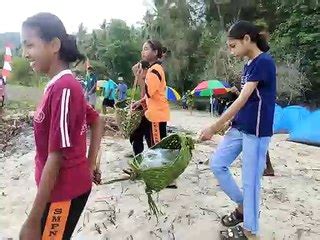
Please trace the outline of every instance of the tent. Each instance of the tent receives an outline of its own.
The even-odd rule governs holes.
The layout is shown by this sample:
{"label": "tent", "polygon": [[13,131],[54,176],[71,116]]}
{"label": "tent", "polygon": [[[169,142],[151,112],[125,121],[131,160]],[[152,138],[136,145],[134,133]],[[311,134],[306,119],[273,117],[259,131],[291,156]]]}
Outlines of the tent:
{"label": "tent", "polygon": [[274,132],[277,132],[274,130],[276,130],[280,129],[281,125],[281,120],[283,112],[283,108],[280,106],[276,104],[275,106],[274,119],[273,126]]}
{"label": "tent", "polygon": [[277,117],[279,119],[275,119],[274,128],[274,133],[291,133],[293,129],[297,126],[298,126],[310,115],[310,111],[304,107],[300,106],[290,106],[285,108],[284,107],[281,111],[278,107],[278,111],[276,108]]}
{"label": "tent", "polygon": [[301,122],[294,128],[290,134],[289,139],[289,140],[308,144],[320,146],[320,127],[319,123],[320,119],[320,110],[317,110],[309,115],[305,120]]}

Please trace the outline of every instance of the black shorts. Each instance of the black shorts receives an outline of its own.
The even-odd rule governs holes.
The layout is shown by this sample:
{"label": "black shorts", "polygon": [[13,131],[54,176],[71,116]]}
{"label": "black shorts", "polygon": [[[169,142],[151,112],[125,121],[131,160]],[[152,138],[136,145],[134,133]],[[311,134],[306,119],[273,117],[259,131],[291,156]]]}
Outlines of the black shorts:
{"label": "black shorts", "polygon": [[102,105],[106,107],[110,107],[114,108],[115,102],[115,100],[111,100],[106,98],[104,98]]}
{"label": "black shorts", "polygon": [[42,240],[47,240],[51,239],[58,240],[67,240],[71,239],[71,237],[87,201],[90,194],[90,191],[74,199],[68,201],[56,202],[48,203],[46,207],[45,211],[42,217],[41,222]]}

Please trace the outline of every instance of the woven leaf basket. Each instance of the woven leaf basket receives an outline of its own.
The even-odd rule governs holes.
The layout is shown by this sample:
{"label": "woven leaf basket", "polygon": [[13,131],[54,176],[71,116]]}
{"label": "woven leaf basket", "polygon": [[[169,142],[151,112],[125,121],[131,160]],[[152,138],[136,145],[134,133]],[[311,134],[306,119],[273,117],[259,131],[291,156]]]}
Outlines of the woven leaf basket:
{"label": "woven leaf basket", "polygon": [[178,155],[173,159],[168,162],[166,164],[159,167],[155,167],[146,169],[140,168],[143,163],[144,159],[142,154],[138,155],[128,162],[132,169],[132,172],[130,173],[130,177],[119,179],[113,180],[106,183],[107,184],[111,183],[130,179],[131,180],[141,180],[145,183],[146,187],[145,191],[148,197],[148,203],[152,212],[157,218],[159,211],[155,203],[152,198],[152,193],[160,191],[165,188],[169,185],[182,174],[188,165],[192,157],[192,151],[194,148],[194,142],[192,138],[188,137],[184,134],[180,134],[176,133],[178,134],[173,134],[163,139],[157,144],[150,149],[155,149],[159,148],[166,149],[179,150]]}
{"label": "woven leaf basket", "polygon": [[138,110],[132,111],[130,108],[130,102],[128,101],[122,101],[115,103],[116,122],[124,138],[128,139],[133,132],[137,129],[141,121],[143,114],[144,114],[142,110]]}

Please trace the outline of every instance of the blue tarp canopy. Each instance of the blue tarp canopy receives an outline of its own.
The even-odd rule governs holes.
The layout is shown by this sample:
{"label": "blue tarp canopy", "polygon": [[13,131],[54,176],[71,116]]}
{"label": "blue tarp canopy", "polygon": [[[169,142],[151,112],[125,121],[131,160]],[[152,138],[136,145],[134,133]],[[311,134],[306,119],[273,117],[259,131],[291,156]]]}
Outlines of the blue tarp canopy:
{"label": "blue tarp canopy", "polygon": [[304,122],[311,113],[310,112],[307,108],[300,106],[291,106],[281,109],[281,107],[280,106],[276,106],[275,112],[274,125],[274,133],[291,133],[294,129],[295,127],[304,123]]}
{"label": "blue tarp canopy", "polygon": [[309,115],[307,118],[302,121],[297,123],[295,127],[291,132],[290,135],[289,140],[308,144],[320,146],[320,123],[319,125],[320,119],[320,110],[317,110]]}

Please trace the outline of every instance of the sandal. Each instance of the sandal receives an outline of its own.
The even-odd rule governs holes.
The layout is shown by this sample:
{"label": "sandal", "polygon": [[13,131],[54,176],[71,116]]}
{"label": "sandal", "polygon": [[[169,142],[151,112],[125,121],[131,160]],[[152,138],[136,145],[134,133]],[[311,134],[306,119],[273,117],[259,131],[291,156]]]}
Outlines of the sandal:
{"label": "sandal", "polygon": [[226,230],[220,231],[220,239],[223,240],[248,240],[247,236],[245,235],[244,230],[241,226],[237,226],[233,228],[229,228]]}
{"label": "sandal", "polygon": [[125,169],[121,170],[126,174],[131,175],[133,172],[134,171],[130,168]]}
{"label": "sandal", "polygon": [[221,224],[227,227],[232,227],[238,225],[238,224],[243,222],[243,214],[238,211],[240,210],[236,209],[233,212],[228,215],[226,215],[221,218]]}
{"label": "sandal", "polygon": [[263,176],[275,176],[274,171],[273,169],[267,169],[269,168],[265,169],[264,174],[263,172]]}
{"label": "sandal", "polygon": [[176,184],[171,184],[166,187],[168,189],[177,189],[178,188]]}

